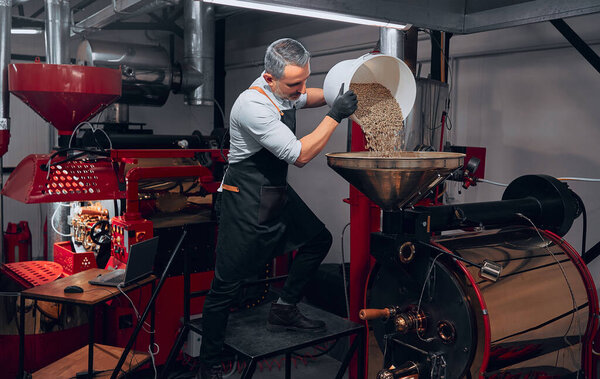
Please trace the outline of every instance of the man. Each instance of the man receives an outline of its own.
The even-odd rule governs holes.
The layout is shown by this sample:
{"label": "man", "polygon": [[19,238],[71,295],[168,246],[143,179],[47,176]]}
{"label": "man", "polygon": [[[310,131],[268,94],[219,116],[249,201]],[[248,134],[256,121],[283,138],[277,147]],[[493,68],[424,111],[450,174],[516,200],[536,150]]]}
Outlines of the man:
{"label": "man", "polygon": [[295,304],[300,301],[302,290],[327,254],[332,242],[332,235],[287,183],[287,171],[289,163],[302,167],[316,156],[324,147],[340,121],[356,111],[357,99],[353,92],[340,93],[328,114],[311,133],[298,140],[295,136],[295,112],[297,108],[311,108],[325,105],[323,90],[315,88],[306,88],[306,81],[310,74],[309,53],[299,42],[292,39],[280,39],[269,45],[265,55],[265,71],[252,85],[239,96],[232,108],[230,119],[230,142],[229,165],[223,180],[220,208],[220,218],[215,275],[203,309],[203,336],[200,356],[202,379],[222,378],[220,360],[229,310],[243,280],[257,274],[278,254],[298,250],[279,299],[272,304],[267,322],[267,329],[274,332],[288,329],[313,332],[325,330],[325,323],[319,320],[310,320],[300,313]]}

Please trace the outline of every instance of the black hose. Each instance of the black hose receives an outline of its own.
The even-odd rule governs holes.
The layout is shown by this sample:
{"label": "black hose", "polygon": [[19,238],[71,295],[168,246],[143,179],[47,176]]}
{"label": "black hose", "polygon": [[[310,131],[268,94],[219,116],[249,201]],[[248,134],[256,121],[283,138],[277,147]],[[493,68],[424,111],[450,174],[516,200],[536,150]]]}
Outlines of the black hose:
{"label": "black hose", "polygon": [[61,164],[75,160],[87,154],[89,154],[85,152],[80,152],[82,153],[79,153],[67,158],[60,161],[54,162],[51,163],[54,165],[61,165]]}
{"label": "black hose", "polygon": [[578,202],[581,208],[583,217],[583,224],[582,241],[582,245],[581,252],[582,256],[584,256],[586,251],[586,247],[587,225],[587,215],[584,203],[580,196],[572,190],[571,192]]}

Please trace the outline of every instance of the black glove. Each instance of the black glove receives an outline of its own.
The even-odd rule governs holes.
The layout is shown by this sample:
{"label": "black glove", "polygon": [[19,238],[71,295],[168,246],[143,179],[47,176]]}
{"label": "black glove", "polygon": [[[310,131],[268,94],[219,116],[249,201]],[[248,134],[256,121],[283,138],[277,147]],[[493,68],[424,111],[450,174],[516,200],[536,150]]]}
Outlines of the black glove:
{"label": "black glove", "polygon": [[356,110],[358,101],[356,96],[352,90],[343,93],[343,83],[339,92],[339,93],[334,102],[330,111],[326,114],[335,120],[339,123],[343,119],[348,117],[353,114]]}

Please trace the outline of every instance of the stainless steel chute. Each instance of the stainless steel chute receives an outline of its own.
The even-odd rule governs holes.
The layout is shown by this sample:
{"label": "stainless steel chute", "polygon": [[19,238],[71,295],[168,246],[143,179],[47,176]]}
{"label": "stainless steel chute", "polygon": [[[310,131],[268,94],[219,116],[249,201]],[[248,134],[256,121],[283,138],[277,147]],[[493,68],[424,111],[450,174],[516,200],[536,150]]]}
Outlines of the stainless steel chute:
{"label": "stainless steel chute", "polygon": [[358,152],[332,153],[327,154],[328,165],[346,180],[379,206],[385,211],[399,210],[418,201],[456,169],[462,166],[465,155],[460,153],[438,152],[398,152],[389,157],[383,157],[370,152]]}

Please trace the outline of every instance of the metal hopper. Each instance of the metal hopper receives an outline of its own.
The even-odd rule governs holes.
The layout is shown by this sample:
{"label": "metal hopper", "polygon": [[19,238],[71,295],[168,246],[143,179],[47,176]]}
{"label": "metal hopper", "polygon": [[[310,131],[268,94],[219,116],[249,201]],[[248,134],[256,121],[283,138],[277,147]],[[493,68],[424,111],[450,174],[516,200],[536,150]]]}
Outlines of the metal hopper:
{"label": "metal hopper", "polygon": [[18,63],[9,65],[8,73],[9,81],[9,91],[28,105],[43,118],[57,128],[61,135],[70,135],[78,124],[89,119],[116,100],[121,96],[121,74],[120,70],[96,67],[35,63]]}
{"label": "metal hopper", "polygon": [[328,165],[346,180],[379,206],[385,211],[392,211],[401,209],[408,205],[412,205],[427,194],[430,190],[443,181],[452,172],[463,165],[465,155],[460,153],[438,152],[399,152],[390,157],[383,157],[367,151],[357,152],[331,153],[327,154]]}

